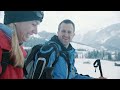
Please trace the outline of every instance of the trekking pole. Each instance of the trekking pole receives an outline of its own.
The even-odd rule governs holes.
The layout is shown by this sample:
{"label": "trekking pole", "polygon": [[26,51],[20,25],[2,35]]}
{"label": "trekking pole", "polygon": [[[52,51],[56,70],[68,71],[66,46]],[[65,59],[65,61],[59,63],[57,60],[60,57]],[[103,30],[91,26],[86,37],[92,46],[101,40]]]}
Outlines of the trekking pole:
{"label": "trekking pole", "polygon": [[[103,77],[103,75],[101,65],[100,59],[97,59],[93,64],[93,65],[96,69],[99,65],[99,69],[101,77]],[[95,71],[96,73],[96,70]]]}

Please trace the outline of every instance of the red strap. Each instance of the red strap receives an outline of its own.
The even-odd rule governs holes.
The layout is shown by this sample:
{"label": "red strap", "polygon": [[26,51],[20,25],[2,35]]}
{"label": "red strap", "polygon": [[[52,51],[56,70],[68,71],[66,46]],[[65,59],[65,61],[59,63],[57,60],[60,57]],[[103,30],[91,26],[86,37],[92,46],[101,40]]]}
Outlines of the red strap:
{"label": "red strap", "polygon": [[1,64],[2,58],[2,50],[0,46],[0,74],[2,72],[2,68]]}

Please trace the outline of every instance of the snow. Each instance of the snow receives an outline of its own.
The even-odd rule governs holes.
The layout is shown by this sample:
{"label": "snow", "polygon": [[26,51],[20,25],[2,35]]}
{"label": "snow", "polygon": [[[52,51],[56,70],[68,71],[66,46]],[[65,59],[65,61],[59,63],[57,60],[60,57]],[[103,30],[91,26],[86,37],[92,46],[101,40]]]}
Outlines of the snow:
{"label": "snow", "polygon": [[106,42],[110,37],[111,36],[107,37],[103,39],[100,41],[101,43],[102,44]]}
{"label": "snow", "polygon": [[90,50],[91,51],[96,49],[89,46],[80,44],[79,44],[71,42],[72,46],[76,49],[81,49]]}
{"label": "snow", "polygon": [[31,47],[24,47],[24,46],[22,47],[26,50],[27,49],[31,49]]}
{"label": "snow", "polygon": [[[97,78],[101,76],[100,75],[99,69],[97,66],[96,71],[95,73],[95,69],[93,65],[93,64],[95,60],[96,59],[84,59],[86,58],[80,59],[76,58],[75,62],[75,66],[78,72],[79,73],[85,75],[89,75],[89,76]],[[120,79],[120,66],[114,66],[114,63],[116,62],[104,60],[101,60],[101,65],[104,78],[105,77],[108,79]],[[117,62],[120,63],[120,61]]]}
{"label": "snow", "polygon": [[37,34],[34,34],[29,37],[41,38],[43,37],[41,37]]}

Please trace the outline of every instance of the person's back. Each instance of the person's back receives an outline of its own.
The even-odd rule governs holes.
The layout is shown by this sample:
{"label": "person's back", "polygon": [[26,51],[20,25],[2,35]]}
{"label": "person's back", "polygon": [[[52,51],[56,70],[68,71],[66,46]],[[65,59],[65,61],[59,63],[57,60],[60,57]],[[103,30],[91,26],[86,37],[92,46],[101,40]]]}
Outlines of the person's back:
{"label": "person's back", "polygon": [[[7,52],[8,54],[11,49],[11,44],[10,46],[11,41],[10,38],[7,37],[11,37],[6,35],[8,34],[4,32],[3,33],[3,28],[4,30],[5,31],[4,27],[5,28],[7,28],[7,26],[2,26],[2,29],[0,29],[0,38],[1,36],[0,41],[0,54],[1,58],[0,56],[0,63],[1,61],[2,63],[3,55],[4,57],[6,57],[6,59],[6,61],[10,59],[11,58],[7,58],[4,53]],[[23,73],[22,68],[17,68],[12,66],[14,65],[8,64],[8,66],[6,68],[5,73],[4,71],[2,75],[0,75],[1,80],[2,79],[10,79],[8,78],[13,79],[19,79],[20,77],[20,80],[22,76],[23,78]],[[24,57],[26,56],[26,52],[22,49],[22,46],[21,48],[23,53]],[[2,70],[3,68],[1,64],[0,67],[1,70],[0,70],[2,74]],[[10,32],[8,28],[6,31],[7,32],[7,31]]]}
{"label": "person's back", "polygon": [[23,79],[24,75],[23,73],[24,59],[25,58],[27,54],[25,50],[23,49],[22,44],[23,42],[27,40],[28,36],[33,34],[34,32],[36,35],[37,30],[36,28],[38,24],[37,22],[40,20],[41,22],[43,18],[43,17],[38,16],[39,12],[38,14],[33,11],[5,11],[4,22],[4,24],[0,24],[0,79]]}

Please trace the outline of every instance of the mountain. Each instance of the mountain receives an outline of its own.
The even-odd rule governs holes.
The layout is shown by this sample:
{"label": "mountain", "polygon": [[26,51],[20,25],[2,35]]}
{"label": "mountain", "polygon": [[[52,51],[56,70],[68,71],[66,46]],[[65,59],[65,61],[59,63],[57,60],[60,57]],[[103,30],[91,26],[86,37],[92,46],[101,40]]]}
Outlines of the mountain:
{"label": "mountain", "polygon": [[53,35],[57,35],[55,33],[45,32],[47,31],[42,31],[38,33],[39,36],[47,40],[51,40],[50,39]]}
{"label": "mountain", "polygon": [[111,51],[116,50],[120,50],[120,46],[119,48],[120,44],[120,41],[119,43],[120,39],[120,23],[115,23],[117,24],[113,24],[102,29],[97,32],[95,31],[91,31],[85,34],[81,42],[83,43],[99,49],[102,49],[113,50]]}
{"label": "mountain", "polygon": [[83,44],[81,43],[75,42],[71,42],[72,46],[76,49],[78,50],[82,49],[80,50],[91,51],[96,50],[96,48],[91,47],[88,45]]}
{"label": "mountain", "polygon": [[28,41],[23,43],[24,46],[27,47],[33,47],[35,45],[39,44],[43,44],[47,41],[50,40],[51,37],[55,35],[55,33],[51,33],[44,31],[39,32],[38,34],[34,35],[31,36]]}
{"label": "mountain", "polygon": [[[26,42],[22,44],[26,47],[33,47],[35,45],[39,44],[43,44],[47,41],[51,39],[52,36],[57,35],[55,33],[45,32],[47,31],[42,31],[40,32],[36,35],[31,36],[27,42]],[[71,43],[75,49],[81,49],[88,50],[92,50],[95,49],[84,44],[75,42],[71,42]],[[79,41],[80,40],[79,36],[77,36],[73,39]]]}
{"label": "mountain", "polygon": [[74,37],[73,40],[73,41],[80,42],[81,42],[82,38],[82,36],[78,33],[80,32],[76,32]]}

